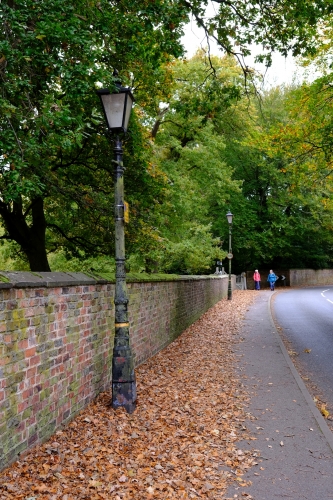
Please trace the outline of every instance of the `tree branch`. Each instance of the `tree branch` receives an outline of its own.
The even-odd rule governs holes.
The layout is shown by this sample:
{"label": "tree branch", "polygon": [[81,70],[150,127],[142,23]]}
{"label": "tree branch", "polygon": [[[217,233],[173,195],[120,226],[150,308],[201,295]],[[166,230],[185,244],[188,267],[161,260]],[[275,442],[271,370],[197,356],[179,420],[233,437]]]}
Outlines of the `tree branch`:
{"label": "tree branch", "polygon": [[160,111],[160,112],[158,115],[158,116],[157,120],[156,120],[151,132],[151,136],[154,140],[155,139],[164,115],[166,114],[169,109],[169,104],[167,107]]}
{"label": "tree branch", "polygon": [[89,241],[84,238],[76,236],[72,237],[67,236],[65,232],[57,225],[52,223],[47,223],[47,228],[52,228],[54,229],[69,242],[73,243],[77,243],[87,250],[91,251],[92,248],[95,248],[95,245],[92,244],[91,245]]}

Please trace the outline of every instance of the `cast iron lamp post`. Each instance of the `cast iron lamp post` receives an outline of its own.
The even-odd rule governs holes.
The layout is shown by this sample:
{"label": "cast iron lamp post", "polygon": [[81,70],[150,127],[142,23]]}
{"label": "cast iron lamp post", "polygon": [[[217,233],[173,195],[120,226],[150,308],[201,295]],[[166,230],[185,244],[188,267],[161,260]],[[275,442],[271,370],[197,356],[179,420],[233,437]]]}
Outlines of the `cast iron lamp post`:
{"label": "cast iron lamp post", "polygon": [[128,313],[128,301],[125,266],[125,233],[124,229],[125,221],[124,183],[123,152],[120,134],[126,133],[134,99],[130,89],[126,87],[122,87],[120,83],[116,83],[116,90],[112,93],[107,89],[102,89],[97,91],[101,101],[109,131],[114,142],[114,175],[115,197],[115,257],[116,265],[115,308],[115,331],[112,366],[112,404],[113,408],[125,407],[128,413],[132,413],[135,409],[136,403],[136,382],[134,368],[134,362],[130,343]]}
{"label": "cast iron lamp post", "polygon": [[233,256],[232,253],[231,238],[232,240],[232,227],[233,215],[229,210],[227,214],[226,213],[227,220],[229,224],[229,251],[228,255],[229,263],[229,270],[228,291],[228,300],[232,300],[232,294],[231,273],[231,261]]}

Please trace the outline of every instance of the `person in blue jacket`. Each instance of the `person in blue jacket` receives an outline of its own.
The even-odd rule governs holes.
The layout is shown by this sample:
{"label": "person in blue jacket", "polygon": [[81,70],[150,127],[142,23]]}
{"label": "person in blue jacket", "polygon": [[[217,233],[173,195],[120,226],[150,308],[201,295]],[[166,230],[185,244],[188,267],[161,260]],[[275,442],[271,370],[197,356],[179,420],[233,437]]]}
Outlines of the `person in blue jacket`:
{"label": "person in blue jacket", "polygon": [[273,271],[274,270],[270,270],[270,273],[268,274],[267,281],[269,282],[270,286],[270,290],[273,291],[274,291],[275,287],[275,282],[276,282],[278,278]]}

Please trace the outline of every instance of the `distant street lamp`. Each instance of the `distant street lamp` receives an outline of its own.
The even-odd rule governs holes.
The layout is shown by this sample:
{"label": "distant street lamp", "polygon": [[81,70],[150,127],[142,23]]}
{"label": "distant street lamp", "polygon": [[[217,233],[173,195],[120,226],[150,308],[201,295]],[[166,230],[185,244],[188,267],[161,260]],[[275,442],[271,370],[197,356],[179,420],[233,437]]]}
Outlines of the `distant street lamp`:
{"label": "distant street lamp", "polygon": [[101,101],[109,131],[114,142],[114,166],[115,212],[115,255],[116,267],[115,308],[115,331],[112,366],[112,408],[124,407],[131,414],[136,408],[136,382],[134,368],[134,362],[130,342],[128,312],[128,301],[125,266],[125,217],[123,152],[120,134],[126,133],[134,99],[130,89],[121,85],[118,81],[115,91],[111,93],[108,89],[102,89],[97,91]]}
{"label": "distant street lamp", "polygon": [[231,273],[231,261],[233,257],[232,250],[231,242],[232,236],[232,227],[233,215],[229,210],[227,214],[226,213],[227,220],[229,224],[229,252],[227,258],[228,256],[229,262],[229,270],[228,291],[228,300],[232,300],[232,294]]}

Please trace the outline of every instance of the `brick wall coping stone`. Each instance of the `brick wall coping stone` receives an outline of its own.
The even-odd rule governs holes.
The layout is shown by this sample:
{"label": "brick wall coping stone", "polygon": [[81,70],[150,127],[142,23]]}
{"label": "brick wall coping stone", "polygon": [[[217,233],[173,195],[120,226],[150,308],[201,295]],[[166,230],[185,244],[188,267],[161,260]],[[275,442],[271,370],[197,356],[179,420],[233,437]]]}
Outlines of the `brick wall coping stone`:
{"label": "brick wall coping stone", "polygon": [[[80,272],[43,272],[13,271],[0,271],[0,289],[9,288],[17,288],[40,287],[52,288],[57,287],[81,285],[88,285],[112,283],[115,280],[109,280],[102,277],[92,277]],[[227,278],[229,275],[185,275],[177,277],[176,281],[190,281],[208,279],[216,279]],[[139,279],[132,280],[128,278],[128,282],[137,282]],[[174,282],[174,277],[169,280]],[[167,279],[161,281],[168,281]]]}
{"label": "brick wall coping stone", "polygon": [[[40,287],[52,288],[66,286],[73,286],[81,284],[85,284],[88,285],[97,283],[97,280],[82,273],[47,272],[37,272],[39,273],[20,271],[0,271],[0,288],[11,288]],[[6,281],[2,281],[3,278]]]}

